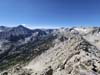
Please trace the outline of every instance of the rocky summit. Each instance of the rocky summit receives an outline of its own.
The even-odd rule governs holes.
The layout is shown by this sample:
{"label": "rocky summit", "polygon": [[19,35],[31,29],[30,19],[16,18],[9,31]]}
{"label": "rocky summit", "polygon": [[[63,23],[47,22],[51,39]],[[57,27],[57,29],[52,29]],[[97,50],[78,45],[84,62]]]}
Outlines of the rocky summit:
{"label": "rocky summit", "polygon": [[1,26],[0,29],[0,75],[100,75],[100,46],[99,48],[100,42],[100,28],[98,27],[76,27],[68,28],[50,29],[29,29],[21,25],[17,26],[19,27],[11,27],[13,28]]}

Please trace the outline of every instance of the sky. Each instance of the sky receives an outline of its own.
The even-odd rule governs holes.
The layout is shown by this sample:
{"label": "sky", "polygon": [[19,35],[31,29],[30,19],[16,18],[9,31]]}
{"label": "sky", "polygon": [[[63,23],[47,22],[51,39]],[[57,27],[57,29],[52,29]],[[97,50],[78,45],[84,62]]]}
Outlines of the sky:
{"label": "sky", "polygon": [[79,26],[99,26],[100,24],[100,0],[0,0],[0,25],[11,26],[16,26],[20,24],[21,24],[28,27],[33,28],[49,28],[62,27]]}

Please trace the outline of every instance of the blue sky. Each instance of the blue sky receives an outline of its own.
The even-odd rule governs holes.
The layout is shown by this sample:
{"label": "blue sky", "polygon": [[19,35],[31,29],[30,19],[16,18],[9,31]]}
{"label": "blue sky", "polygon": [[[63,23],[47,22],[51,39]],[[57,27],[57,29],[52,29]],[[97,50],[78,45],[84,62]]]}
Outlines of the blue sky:
{"label": "blue sky", "polygon": [[0,25],[13,26],[20,25],[18,24],[23,24],[23,25],[35,28],[48,28],[61,27],[78,26],[99,26],[100,24],[100,0],[0,0]]}

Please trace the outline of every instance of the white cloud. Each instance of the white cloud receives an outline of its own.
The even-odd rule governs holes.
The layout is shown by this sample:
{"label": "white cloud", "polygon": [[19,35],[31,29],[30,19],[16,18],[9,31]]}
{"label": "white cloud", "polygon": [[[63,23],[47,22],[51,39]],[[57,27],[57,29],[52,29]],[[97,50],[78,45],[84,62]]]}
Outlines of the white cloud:
{"label": "white cloud", "polygon": [[48,29],[52,28],[50,29],[60,28],[60,27],[56,25],[52,25],[40,24],[36,25],[38,24],[32,24],[34,25],[30,24],[20,24],[28,28],[33,29]]}

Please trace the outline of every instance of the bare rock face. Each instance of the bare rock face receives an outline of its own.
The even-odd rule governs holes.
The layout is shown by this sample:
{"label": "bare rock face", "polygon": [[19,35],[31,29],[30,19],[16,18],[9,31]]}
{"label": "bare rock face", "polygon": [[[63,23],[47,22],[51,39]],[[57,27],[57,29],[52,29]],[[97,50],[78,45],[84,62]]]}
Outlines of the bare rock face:
{"label": "bare rock face", "polygon": [[[39,50],[44,50],[44,49],[46,50],[42,52],[34,58],[31,59],[33,60],[27,61],[29,63],[25,64],[20,64],[15,66],[15,65],[3,71],[1,71],[1,75],[100,75],[100,50],[90,42],[85,39],[81,33],[76,33],[77,31],[75,33],[73,29],[67,29],[61,28],[63,29],[57,29],[52,32],[48,37],[50,38],[45,38],[45,40],[39,40],[38,42],[42,41],[42,43],[37,45],[34,46],[36,47],[32,47],[30,48],[35,48],[36,51],[40,52]],[[48,45],[49,46],[48,48],[44,48]],[[33,44],[32,42],[30,45]],[[49,39],[49,43],[48,41]],[[23,49],[22,47],[21,49]]]}
{"label": "bare rock face", "polygon": [[8,70],[1,73],[1,75],[31,75],[32,73],[31,69],[24,69],[21,67],[23,66],[17,65],[12,68]]}
{"label": "bare rock face", "polygon": [[53,75],[53,68],[52,70],[51,66],[50,66],[44,70],[41,75]]}
{"label": "bare rock face", "polygon": [[49,49],[45,52],[31,61],[27,66],[25,66],[26,69],[30,68],[35,72],[31,75],[35,75],[36,72],[37,75],[41,75],[41,73],[45,71],[47,72],[44,73],[49,72],[45,69],[49,66],[51,66],[53,71],[53,75],[98,75],[100,70],[99,71],[100,65],[100,52],[96,47],[92,45],[88,42],[82,37],[79,35],[74,34],[70,32],[65,33],[67,32],[64,30],[60,30],[60,31],[58,30],[56,34],[57,34],[57,40],[56,38],[53,42],[55,43],[54,47]]}

